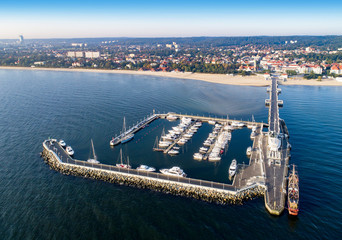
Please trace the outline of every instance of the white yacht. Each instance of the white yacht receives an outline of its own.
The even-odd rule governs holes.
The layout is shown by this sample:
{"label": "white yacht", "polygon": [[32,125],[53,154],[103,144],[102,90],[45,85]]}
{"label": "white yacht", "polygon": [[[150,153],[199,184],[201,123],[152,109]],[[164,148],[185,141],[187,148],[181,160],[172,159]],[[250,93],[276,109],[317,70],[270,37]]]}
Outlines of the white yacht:
{"label": "white yacht", "polygon": [[61,139],[59,142],[60,146],[64,147],[62,148],[66,147],[66,142],[65,144],[64,140]]}
{"label": "white yacht", "polygon": [[203,159],[203,155],[200,153],[195,153],[193,156],[194,159],[197,160],[202,160]]}
{"label": "white yacht", "polygon": [[196,122],[194,126],[199,127],[203,126],[202,125],[202,122],[198,122],[200,121]]}
{"label": "white yacht", "polygon": [[237,166],[237,162],[236,159],[233,159],[231,165],[230,163],[229,172],[229,177],[233,177],[236,173]]}
{"label": "white yacht", "polygon": [[154,172],[156,169],[152,167],[150,167],[146,165],[141,165],[136,169],[139,171],[143,171]]}
{"label": "white yacht", "polygon": [[159,147],[167,147],[173,142],[168,141],[159,141]]}
{"label": "white yacht", "polygon": [[178,117],[171,114],[170,114],[165,118],[170,121],[174,121],[178,119]]}
{"label": "white yacht", "polygon": [[211,125],[215,125],[216,123],[216,121],[209,120],[208,123]]}
{"label": "white yacht", "polygon": [[93,156],[93,158],[90,158],[86,161],[90,163],[94,163],[98,164],[99,162],[97,159],[97,157],[95,153],[93,142],[92,138],[91,141],[91,145]]}
{"label": "white yacht", "polygon": [[222,158],[218,155],[220,154],[215,153],[211,153],[208,158],[209,161],[220,161],[221,159]]}
{"label": "white yacht", "polygon": [[182,138],[176,143],[179,145],[183,145],[188,141],[186,139]]}
{"label": "white yacht", "polygon": [[171,175],[175,176],[186,177],[186,175],[183,170],[176,166],[173,167],[169,169],[161,169],[160,172],[166,175]]}
{"label": "white yacht", "polygon": [[170,149],[172,150],[168,151],[168,154],[171,155],[175,155],[179,154],[179,151],[175,149]]}
{"label": "white yacht", "polygon": [[200,153],[206,153],[208,150],[208,148],[206,147],[201,147],[199,150]]}
{"label": "white yacht", "polygon": [[253,149],[249,146],[246,151],[246,155],[249,156],[251,155],[252,150]]}
{"label": "white yacht", "polygon": [[74,154],[74,150],[70,147],[72,146],[67,146],[66,149],[66,151],[69,156],[73,156]]}

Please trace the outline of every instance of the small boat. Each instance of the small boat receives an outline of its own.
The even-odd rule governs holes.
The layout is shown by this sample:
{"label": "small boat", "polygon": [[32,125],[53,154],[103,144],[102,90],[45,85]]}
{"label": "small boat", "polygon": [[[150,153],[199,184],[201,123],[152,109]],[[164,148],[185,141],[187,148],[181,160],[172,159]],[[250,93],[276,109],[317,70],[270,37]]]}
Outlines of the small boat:
{"label": "small boat", "polygon": [[171,114],[170,114],[165,118],[170,121],[174,121],[178,119],[178,117]]}
{"label": "small boat", "polygon": [[289,176],[288,187],[288,211],[290,215],[297,216],[299,211],[299,206],[298,208],[299,202],[299,180],[298,175],[295,169],[295,165],[293,165],[293,167]]}
{"label": "small boat", "polygon": [[166,175],[178,176],[181,177],[186,177],[186,175],[183,170],[176,166],[173,167],[169,169],[161,169],[160,172]]}
{"label": "small boat", "polygon": [[236,173],[237,167],[237,163],[236,159],[233,159],[231,164],[230,165],[228,173],[229,171],[229,177],[233,177]]}
{"label": "small boat", "polygon": [[250,137],[252,139],[254,139],[256,135],[255,131],[252,131]]}
{"label": "small boat", "polygon": [[213,152],[209,154],[208,160],[211,161],[220,161],[221,159],[221,157],[217,154],[219,153],[213,153]]}
{"label": "small boat", "polygon": [[156,169],[152,167],[150,167],[146,165],[141,165],[136,169],[139,171],[143,171],[154,172]]}
{"label": "small boat", "polygon": [[249,146],[246,151],[246,155],[249,156],[251,155],[252,150],[253,149]]}
{"label": "small boat", "polygon": [[211,125],[215,125],[216,123],[216,121],[209,120],[208,123]]}
{"label": "small boat", "polygon": [[163,140],[159,141],[159,147],[167,147],[173,142],[167,141],[161,141]]}
{"label": "small boat", "polygon": [[176,143],[179,145],[183,145],[188,141],[186,139],[182,138]]}
{"label": "small boat", "polygon": [[74,150],[70,147],[72,146],[67,146],[66,149],[66,151],[69,156],[73,156],[74,154]]}
{"label": "small boat", "polygon": [[92,138],[91,141],[91,147],[93,155],[93,158],[90,158],[86,161],[90,163],[94,163],[98,164],[99,162],[97,159],[97,157],[95,153],[93,142]]}
{"label": "small boat", "polygon": [[201,147],[199,150],[200,153],[206,153],[208,150],[208,148],[206,147]]}
{"label": "small boat", "polygon": [[168,151],[168,154],[172,156],[174,155],[178,155],[179,153],[179,151],[174,149],[170,149],[172,150]]}
{"label": "small boat", "polygon": [[199,127],[203,126],[202,125],[202,122],[198,122],[200,121],[196,122],[194,126]]}
{"label": "small boat", "polygon": [[193,156],[194,159],[197,160],[202,160],[203,159],[203,155],[200,153],[195,153]]}
{"label": "small boat", "polygon": [[129,164],[129,159],[127,156],[127,164],[124,164],[122,158],[123,160],[122,153],[122,149],[120,149],[120,163],[115,165],[117,166],[116,167],[122,168],[131,169],[131,166]]}
{"label": "small boat", "polygon": [[64,140],[61,139],[59,142],[60,146],[64,147],[62,148],[66,147],[66,142],[65,144]]}
{"label": "small boat", "polygon": [[175,150],[179,150],[180,148],[181,147],[174,146],[173,149]]}

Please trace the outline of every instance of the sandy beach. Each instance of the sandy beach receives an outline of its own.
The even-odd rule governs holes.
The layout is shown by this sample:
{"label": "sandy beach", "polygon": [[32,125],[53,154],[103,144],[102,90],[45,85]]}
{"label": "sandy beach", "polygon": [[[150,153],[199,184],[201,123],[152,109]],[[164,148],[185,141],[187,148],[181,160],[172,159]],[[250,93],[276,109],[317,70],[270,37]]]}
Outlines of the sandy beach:
{"label": "sandy beach", "polygon": [[[42,68],[20,67],[6,67],[0,66],[0,69],[26,70],[35,71],[39,71],[43,70],[50,71],[82,72],[108,73],[115,74],[126,74],[143,75],[161,77],[196,80],[222,84],[232,85],[251,86],[268,86],[270,83],[270,81],[264,79],[264,75],[242,76],[235,76],[223,74],[194,73],[170,72],[157,72],[145,71],[123,70],[113,70],[91,69],[82,69],[52,68]],[[342,86],[342,82],[339,82],[333,79],[323,79],[322,81],[312,80],[308,80],[301,78],[299,79],[290,79],[285,82],[281,82],[282,85],[296,85],[319,86]]]}

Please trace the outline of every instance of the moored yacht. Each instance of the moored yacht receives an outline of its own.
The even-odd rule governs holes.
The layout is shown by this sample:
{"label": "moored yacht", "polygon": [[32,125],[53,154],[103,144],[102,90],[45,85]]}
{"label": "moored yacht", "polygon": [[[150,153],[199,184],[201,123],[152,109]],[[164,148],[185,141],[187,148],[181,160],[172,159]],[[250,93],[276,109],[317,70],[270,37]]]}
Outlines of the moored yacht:
{"label": "moored yacht", "polygon": [[203,155],[200,153],[195,153],[193,156],[194,159],[197,160],[202,160],[203,159]]}
{"label": "moored yacht", "polygon": [[156,169],[152,167],[150,167],[146,165],[140,165],[137,169],[137,170],[142,171],[154,172]]}
{"label": "moored yacht", "polygon": [[249,146],[246,151],[246,155],[249,156],[251,155],[252,150],[251,146]]}
{"label": "moored yacht", "polygon": [[94,163],[98,164],[99,162],[97,159],[97,157],[95,153],[93,142],[92,138],[91,141],[91,147],[93,155],[93,158],[90,158],[86,161],[90,163]]}
{"label": "moored yacht", "polygon": [[66,151],[69,156],[73,156],[74,154],[74,150],[70,147],[72,146],[67,146],[66,149]]}
{"label": "moored yacht", "polygon": [[236,173],[237,167],[237,163],[236,159],[233,159],[231,164],[230,165],[228,173],[229,171],[229,177],[233,177]]}
{"label": "moored yacht", "polygon": [[216,121],[209,120],[208,123],[211,125],[215,125],[216,123]]}
{"label": "moored yacht", "polygon": [[199,150],[200,153],[206,153],[208,150],[208,148],[206,147],[201,147]]}
{"label": "moored yacht", "polygon": [[181,177],[186,177],[186,175],[183,170],[176,166],[173,167],[169,169],[161,169],[160,172],[166,175],[178,176]]}
{"label": "moored yacht", "polygon": [[168,151],[168,154],[172,156],[172,155],[176,155],[179,154],[179,151],[175,149],[170,149],[172,150]]}
{"label": "moored yacht", "polygon": [[116,167],[123,168],[131,169],[131,166],[129,164],[129,159],[127,156],[127,164],[123,163],[122,149],[120,149],[120,163],[116,164]]}
{"label": "moored yacht", "polygon": [[64,140],[61,139],[59,142],[60,146],[64,147],[62,148],[66,147],[66,142],[65,144]]}

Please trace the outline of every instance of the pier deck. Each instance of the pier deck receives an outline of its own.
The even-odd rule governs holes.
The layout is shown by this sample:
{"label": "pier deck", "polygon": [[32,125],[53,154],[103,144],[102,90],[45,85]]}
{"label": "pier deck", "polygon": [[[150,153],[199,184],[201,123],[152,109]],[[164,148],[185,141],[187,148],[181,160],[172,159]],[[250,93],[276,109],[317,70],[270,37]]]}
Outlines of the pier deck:
{"label": "pier deck", "polygon": [[[269,132],[264,136],[263,143],[263,164],[265,171],[265,184],[266,188],[265,197],[265,205],[267,210],[274,215],[280,215],[283,211],[285,207],[286,189],[286,180],[288,172],[288,166],[290,154],[290,145],[288,139],[288,135],[287,128],[284,121],[279,119],[278,93],[281,91],[278,88],[277,78],[272,78],[270,97],[269,122]],[[275,140],[280,142],[280,146],[275,149],[274,144]]]}
{"label": "pier deck", "polygon": [[237,170],[236,176],[234,178],[232,186],[237,189],[241,189],[256,184],[262,186],[265,184],[264,173],[263,164],[262,166],[263,160],[262,158],[263,154],[262,150],[263,144],[263,134],[262,130],[263,128],[263,124],[258,124],[256,130],[256,134],[253,142],[252,151],[250,158],[249,164],[247,165],[243,164],[239,164]]}

